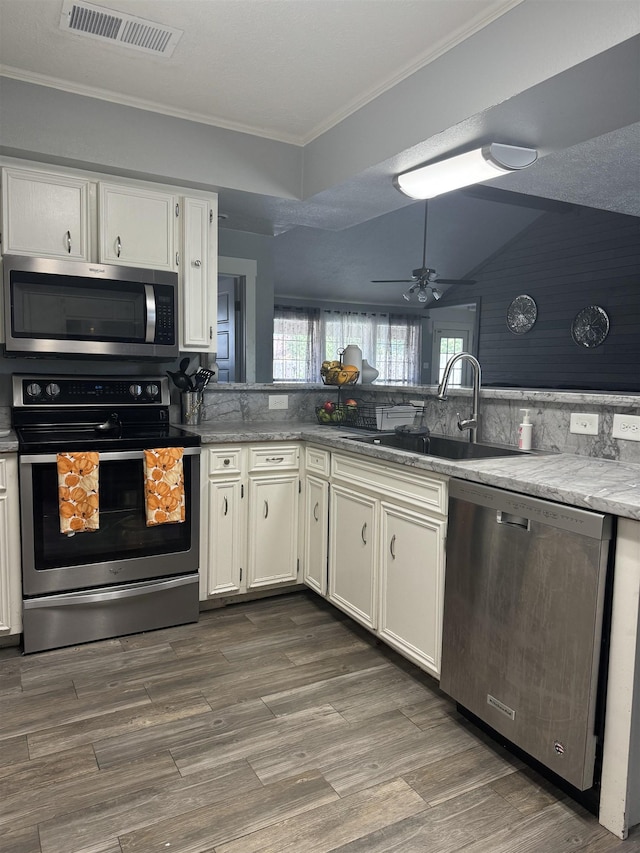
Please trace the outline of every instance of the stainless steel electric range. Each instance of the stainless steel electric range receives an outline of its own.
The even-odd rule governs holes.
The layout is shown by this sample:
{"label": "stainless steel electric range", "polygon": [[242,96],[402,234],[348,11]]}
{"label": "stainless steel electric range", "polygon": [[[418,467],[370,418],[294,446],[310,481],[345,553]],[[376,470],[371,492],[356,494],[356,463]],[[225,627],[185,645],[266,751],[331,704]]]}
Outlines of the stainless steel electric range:
{"label": "stainless steel electric range", "polygon": [[[169,389],[167,377],[114,377],[43,375],[13,375],[12,422],[19,441],[20,499],[23,587],[24,649],[27,653],[197,621],[198,615],[199,524],[199,437],[169,424]],[[90,451],[99,453],[99,530],[61,534],[57,455],[63,453],[77,455]],[[147,524],[143,460],[145,450],[182,447],[185,520],[181,523]]]}

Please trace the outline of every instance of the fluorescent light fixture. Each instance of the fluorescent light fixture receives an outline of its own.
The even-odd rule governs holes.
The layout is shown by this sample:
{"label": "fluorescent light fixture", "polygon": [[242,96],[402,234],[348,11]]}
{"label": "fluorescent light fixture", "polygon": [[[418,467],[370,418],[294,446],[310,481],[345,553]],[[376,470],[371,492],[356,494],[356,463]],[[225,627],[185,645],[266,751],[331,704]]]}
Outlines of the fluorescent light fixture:
{"label": "fluorescent light fixture", "polygon": [[537,158],[537,151],[534,149],[496,143],[491,143],[480,148],[443,160],[436,161],[398,175],[394,179],[394,185],[403,193],[415,199],[428,199],[459,188],[495,178],[506,173],[523,169],[533,164]]}

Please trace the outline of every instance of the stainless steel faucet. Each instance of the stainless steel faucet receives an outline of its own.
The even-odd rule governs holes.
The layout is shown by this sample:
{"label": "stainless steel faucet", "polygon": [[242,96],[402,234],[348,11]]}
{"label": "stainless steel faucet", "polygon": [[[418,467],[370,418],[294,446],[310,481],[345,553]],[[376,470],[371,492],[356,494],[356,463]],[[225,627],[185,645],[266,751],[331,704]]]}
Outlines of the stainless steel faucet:
{"label": "stainless steel faucet", "polygon": [[453,367],[459,360],[467,360],[471,364],[473,372],[473,410],[469,418],[461,420],[459,411],[457,415],[457,425],[459,430],[469,430],[469,441],[473,443],[477,442],[479,437],[479,399],[481,383],[481,368],[477,359],[468,352],[460,352],[451,357],[445,367],[443,376],[438,388],[437,399],[445,401],[447,397],[446,393],[450,375]]}

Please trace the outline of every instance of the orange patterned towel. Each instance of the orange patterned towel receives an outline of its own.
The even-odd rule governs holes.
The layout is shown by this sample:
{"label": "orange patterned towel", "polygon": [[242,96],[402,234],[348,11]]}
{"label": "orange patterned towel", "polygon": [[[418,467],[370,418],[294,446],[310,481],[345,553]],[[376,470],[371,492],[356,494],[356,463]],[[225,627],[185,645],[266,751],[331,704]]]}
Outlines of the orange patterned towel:
{"label": "orange patterned towel", "polygon": [[146,520],[147,526],[168,523],[185,521],[185,501],[183,459],[183,448],[171,447],[144,451]]}
{"label": "orange patterned towel", "polygon": [[99,481],[98,475],[99,467],[99,454],[95,452],[80,452],[76,453],[57,453],[57,462],[60,532],[66,534],[99,529],[99,499],[98,495]]}

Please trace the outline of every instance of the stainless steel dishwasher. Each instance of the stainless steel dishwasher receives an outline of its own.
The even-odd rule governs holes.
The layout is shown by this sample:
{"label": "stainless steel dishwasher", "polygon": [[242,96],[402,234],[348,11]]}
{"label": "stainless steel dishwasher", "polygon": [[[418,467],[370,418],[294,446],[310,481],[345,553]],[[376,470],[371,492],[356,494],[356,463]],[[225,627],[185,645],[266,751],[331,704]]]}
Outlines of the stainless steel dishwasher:
{"label": "stainless steel dishwasher", "polygon": [[596,744],[595,720],[608,553],[613,519],[609,516],[464,481],[452,480],[449,486],[450,501],[447,543],[441,688],[478,719],[582,792],[593,785]]}

